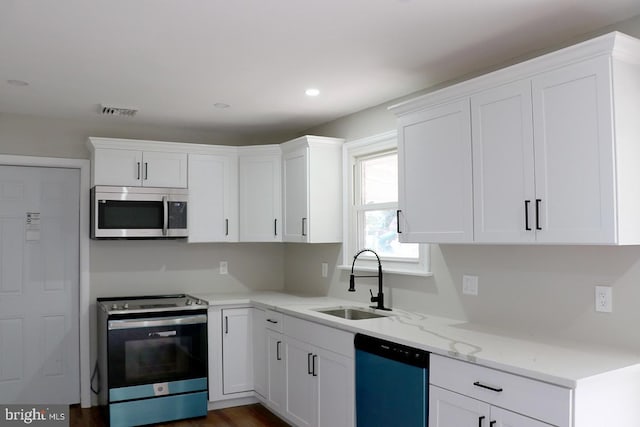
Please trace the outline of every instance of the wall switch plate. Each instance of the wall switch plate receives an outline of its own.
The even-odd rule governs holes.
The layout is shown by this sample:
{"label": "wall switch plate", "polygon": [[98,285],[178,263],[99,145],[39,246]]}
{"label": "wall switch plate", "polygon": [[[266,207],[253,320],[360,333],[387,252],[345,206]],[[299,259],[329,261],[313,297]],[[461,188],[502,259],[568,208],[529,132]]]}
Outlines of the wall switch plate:
{"label": "wall switch plate", "polygon": [[328,276],[328,263],[324,262],[321,265],[321,274],[323,278],[327,278]]}
{"label": "wall switch plate", "polygon": [[612,312],[612,288],[608,286],[595,286],[595,312],[605,312],[609,313]]}
{"label": "wall switch plate", "polygon": [[463,275],[462,288],[463,294],[467,295],[471,295],[478,296],[478,276]]}
{"label": "wall switch plate", "polygon": [[221,261],[219,267],[219,272],[221,275],[225,275],[228,274],[228,263],[225,261]]}

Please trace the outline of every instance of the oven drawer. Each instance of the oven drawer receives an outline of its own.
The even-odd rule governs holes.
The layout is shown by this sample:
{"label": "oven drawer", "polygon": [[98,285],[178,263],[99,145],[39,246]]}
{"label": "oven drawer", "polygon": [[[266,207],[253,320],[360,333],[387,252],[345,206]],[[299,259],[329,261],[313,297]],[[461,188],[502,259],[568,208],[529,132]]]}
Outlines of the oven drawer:
{"label": "oven drawer", "polygon": [[109,390],[109,402],[115,402],[152,397],[185,393],[197,391],[207,391],[207,377],[187,380],[175,381],[165,383],[147,384],[134,386],[115,388]]}
{"label": "oven drawer", "polygon": [[124,427],[159,423],[181,419],[205,416],[207,415],[207,391],[161,397],[109,404],[109,419],[110,427]]}

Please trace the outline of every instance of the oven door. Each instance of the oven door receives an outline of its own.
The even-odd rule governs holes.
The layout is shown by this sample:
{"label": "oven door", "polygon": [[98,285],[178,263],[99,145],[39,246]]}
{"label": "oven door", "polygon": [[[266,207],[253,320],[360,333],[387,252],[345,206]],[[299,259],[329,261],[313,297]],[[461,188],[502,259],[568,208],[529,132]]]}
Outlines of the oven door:
{"label": "oven door", "polygon": [[150,317],[119,319],[109,319],[108,324],[108,389],[146,384],[162,383],[207,377],[207,316],[205,312],[187,313],[179,315],[165,315],[161,317]]}

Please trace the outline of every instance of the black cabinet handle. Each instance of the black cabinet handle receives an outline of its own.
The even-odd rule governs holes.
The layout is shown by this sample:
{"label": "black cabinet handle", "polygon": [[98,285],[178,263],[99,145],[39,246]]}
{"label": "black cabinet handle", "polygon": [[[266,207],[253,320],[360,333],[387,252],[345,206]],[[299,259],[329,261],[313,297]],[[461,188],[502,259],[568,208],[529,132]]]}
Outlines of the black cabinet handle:
{"label": "black cabinet handle", "polygon": [[148,180],[148,162],[145,162],[144,165],[145,167],[144,180]]}
{"label": "black cabinet handle", "polygon": [[312,366],[312,362],[311,360],[313,355],[312,353],[308,353],[308,374],[311,375],[313,374]]}
{"label": "black cabinet handle", "polygon": [[539,210],[541,201],[541,199],[536,199],[536,230],[542,230],[542,228],[540,226]]}
{"label": "black cabinet handle", "polygon": [[140,169],[141,163],[139,162],[137,162],[137,180],[140,180]]}
{"label": "black cabinet handle", "polygon": [[281,359],[280,350],[280,344],[282,343],[281,341],[277,341],[276,346],[276,360],[283,360]]}
{"label": "black cabinet handle", "polygon": [[526,200],[524,201],[525,207],[525,230],[527,231],[531,231],[531,227],[529,225],[529,208],[530,200]]}
{"label": "black cabinet handle", "polygon": [[485,416],[480,416],[478,420],[478,427],[482,427],[483,421],[485,418]]}
{"label": "black cabinet handle", "polygon": [[306,225],[307,218],[303,217],[302,220],[302,236],[306,236],[306,229],[305,225]]}
{"label": "black cabinet handle", "polygon": [[400,229],[400,214],[401,210],[397,209],[399,210],[396,210],[397,222],[397,234],[401,234],[403,232]]}
{"label": "black cabinet handle", "polygon": [[493,391],[497,392],[501,392],[504,390],[500,387],[494,387],[480,383],[481,382],[477,381],[473,383],[473,385],[479,387]]}
{"label": "black cabinet handle", "polygon": [[317,367],[317,355],[313,355],[312,358],[312,376],[317,376],[316,365]]}
{"label": "black cabinet handle", "polygon": [[274,219],[274,236],[277,236],[278,235],[277,230],[277,219]]}
{"label": "black cabinet handle", "polygon": [[229,330],[228,321],[228,316],[225,316],[225,334],[228,334]]}
{"label": "black cabinet handle", "polygon": [[498,422],[496,421],[491,421],[490,423],[490,427],[492,427]]}
{"label": "black cabinet handle", "polygon": [[229,219],[225,219],[225,236],[228,236],[229,234]]}
{"label": "black cabinet handle", "polygon": [[266,319],[268,323],[269,322],[275,324],[279,323],[278,322],[278,321],[270,319]]}

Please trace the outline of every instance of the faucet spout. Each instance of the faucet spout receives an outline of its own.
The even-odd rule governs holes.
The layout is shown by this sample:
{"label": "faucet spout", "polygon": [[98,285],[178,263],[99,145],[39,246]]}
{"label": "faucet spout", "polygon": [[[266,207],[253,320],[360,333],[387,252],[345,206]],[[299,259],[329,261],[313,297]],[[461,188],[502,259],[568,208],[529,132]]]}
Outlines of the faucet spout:
{"label": "faucet spout", "polygon": [[[355,277],[378,277],[378,293],[375,297],[371,291],[371,297],[370,301],[378,303],[374,306],[370,306],[373,308],[388,311],[392,309],[384,307],[383,280],[383,274],[382,270],[381,261],[377,253],[371,249],[361,249],[354,257],[350,277],[350,282],[348,290],[350,292],[355,292]],[[354,275],[354,269],[355,263],[358,257],[365,252],[370,252],[374,254],[377,259],[378,263],[378,273],[376,276],[370,275]]]}

